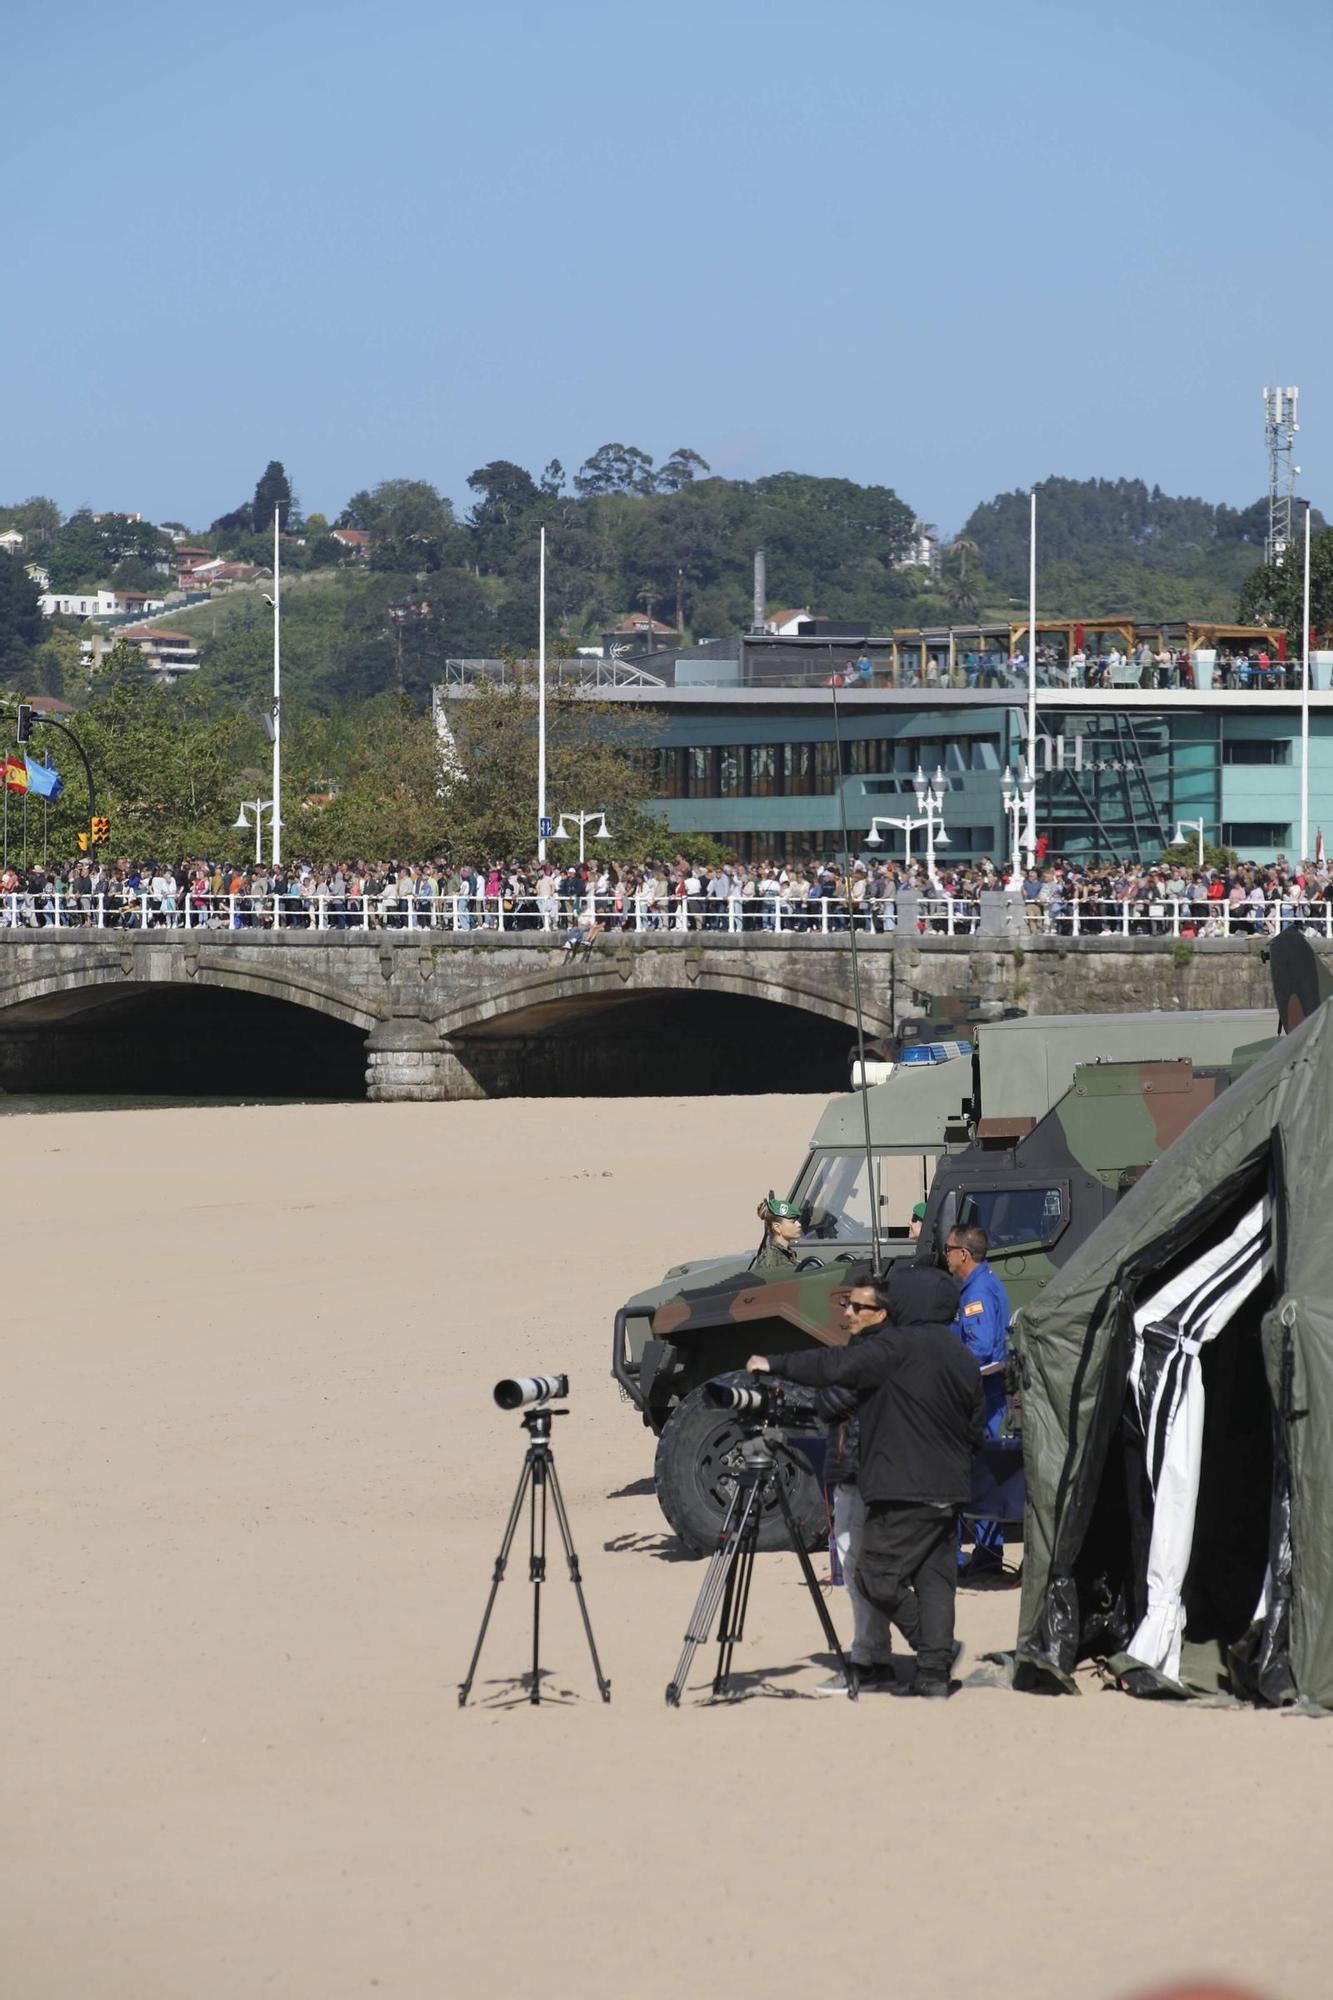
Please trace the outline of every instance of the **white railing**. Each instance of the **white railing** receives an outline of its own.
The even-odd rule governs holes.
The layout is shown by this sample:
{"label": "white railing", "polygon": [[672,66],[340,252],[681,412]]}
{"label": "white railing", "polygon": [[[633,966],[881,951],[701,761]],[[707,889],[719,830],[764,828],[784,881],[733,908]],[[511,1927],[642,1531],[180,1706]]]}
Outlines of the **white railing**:
{"label": "white railing", "polygon": [[[355,897],[314,893],[156,896],[142,890],[82,896],[56,891],[0,895],[0,932],[105,929],[252,935],[261,932],[429,931],[433,933],[547,934],[571,944],[610,933],[846,936],[854,920],[858,933],[893,934],[900,914],[894,898],[794,897],[787,895],[676,898],[639,893],[573,897],[428,895],[391,892]],[[1028,902],[1024,905],[1029,933],[1063,938],[1164,937],[1180,939],[1269,935],[1294,926],[1333,939],[1333,902],[1285,898],[1255,904],[1158,897],[1102,898],[1092,896]],[[915,901],[915,929],[926,935],[970,937],[980,930],[980,906],[975,899],[921,894]]]}
{"label": "white railing", "polygon": [[1053,899],[1048,903],[1031,902],[1026,905],[1029,927],[1034,933],[1075,938],[1099,936],[1197,938],[1273,935],[1288,928],[1302,928],[1333,939],[1333,901],[1312,901],[1299,897],[1281,897],[1257,903],[1149,896],[1125,898],[1089,898]]}
{"label": "white railing", "polygon": [[[590,932],[839,934],[850,929],[848,900],[832,896],[798,901],[785,896],[716,899],[703,895],[662,900],[646,894],[545,897],[524,894],[493,897],[389,892],[353,897],[314,893],[154,896],[150,891],[79,896],[60,891],[20,892],[0,897],[0,929],[113,929],[229,932],[386,930],[555,934],[571,940]],[[853,906],[860,931],[892,931],[896,925],[893,899],[857,900]],[[931,913],[931,927],[959,932],[974,922],[975,906],[941,898]]]}

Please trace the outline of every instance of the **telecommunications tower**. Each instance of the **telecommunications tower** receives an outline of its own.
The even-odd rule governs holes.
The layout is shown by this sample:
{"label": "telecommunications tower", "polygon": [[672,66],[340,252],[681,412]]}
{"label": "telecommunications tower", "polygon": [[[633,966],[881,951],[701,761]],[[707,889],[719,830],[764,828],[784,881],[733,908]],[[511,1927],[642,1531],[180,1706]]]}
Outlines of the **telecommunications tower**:
{"label": "telecommunications tower", "polygon": [[1295,437],[1299,429],[1297,413],[1299,391],[1296,387],[1268,389],[1264,388],[1265,434],[1269,472],[1268,509],[1268,528],[1264,559],[1269,566],[1280,564],[1293,538],[1294,480],[1300,469],[1293,461]]}

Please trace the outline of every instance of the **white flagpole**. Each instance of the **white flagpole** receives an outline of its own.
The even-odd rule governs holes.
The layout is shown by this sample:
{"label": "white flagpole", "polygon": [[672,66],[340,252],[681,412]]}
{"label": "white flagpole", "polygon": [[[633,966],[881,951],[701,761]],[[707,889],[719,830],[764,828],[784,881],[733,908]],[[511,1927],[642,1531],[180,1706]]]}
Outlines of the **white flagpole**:
{"label": "white flagpole", "polygon": [[544,863],[546,859],[546,841],[543,830],[547,814],[546,790],[547,780],[546,729],[546,530],[544,524],[540,530],[539,583],[539,644],[538,717],[539,733],[538,758],[538,861]]}
{"label": "white flagpole", "polygon": [[275,504],[274,531],[273,659],[273,692],[272,715],[273,730],[272,763],[271,849],[272,863],[275,868],[281,863],[282,812],[281,801],[281,713],[280,608],[280,549],[279,538],[280,516],[279,509]]}
{"label": "white flagpole", "polygon": [[1309,643],[1311,579],[1310,560],[1310,507],[1307,502],[1304,526],[1304,566],[1302,635],[1301,755],[1300,822],[1300,861],[1303,869],[1309,856],[1309,702],[1310,680]]}
{"label": "white flagpole", "polygon": [[1036,808],[1036,700],[1035,659],[1037,636],[1036,591],[1036,534],[1037,496],[1035,486],[1030,495],[1029,606],[1029,625],[1027,651],[1028,691],[1026,821],[1024,844],[1027,850],[1029,868],[1035,863],[1037,843]]}

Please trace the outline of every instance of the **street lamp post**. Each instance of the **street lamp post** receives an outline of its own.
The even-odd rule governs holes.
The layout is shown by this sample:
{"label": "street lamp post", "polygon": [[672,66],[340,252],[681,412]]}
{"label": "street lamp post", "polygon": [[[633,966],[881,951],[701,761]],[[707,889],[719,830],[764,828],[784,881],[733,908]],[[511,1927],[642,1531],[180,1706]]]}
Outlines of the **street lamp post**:
{"label": "street lamp post", "polygon": [[1198,866],[1201,871],[1204,865],[1204,847],[1205,821],[1202,816],[1195,820],[1177,820],[1174,845],[1184,845],[1187,833],[1192,833],[1197,836]]}
{"label": "street lamp post", "polygon": [[273,527],[274,537],[273,654],[273,696],[272,793],[270,823],[272,861],[275,868],[281,862],[281,659],[280,618],[280,509],[275,506]]}
{"label": "street lamp post", "polygon": [[547,857],[546,843],[548,824],[546,792],[547,782],[546,657],[546,530],[543,524],[539,537],[539,603],[538,706],[538,861],[544,863]]}
{"label": "street lamp post", "polygon": [[910,869],[912,858],[911,843],[913,833],[919,828],[927,825],[927,818],[909,815],[901,816],[876,815],[872,819],[866,838],[866,845],[875,846],[882,844],[882,836],[878,830],[882,827],[892,827],[903,832],[905,840],[905,854],[906,864]]}
{"label": "street lamp post", "polygon": [[1012,891],[1022,889],[1021,843],[1022,823],[1027,808],[1026,785],[1013,779],[1010,768],[1006,766],[1003,776],[1003,806],[1011,821],[1011,869],[1007,888]]}
{"label": "street lamp post", "polygon": [[943,809],[945,790],[945,782],[942,770],[938,765],[932,781],[928,784],[919,765],[914,778],[914,790],[918,808],[923,813],[926,830],[928,879],[934,887],[939,887],[935,856],[937,847],[949,845],[949,837],[943,827]]}
{"label": "street lamp post", "polygon": [[579,864],[583,865],[585,857],[585,829],[595,822],[599,822],[599,829],[593,838],[600,840],[608,840],[612,837],[607,826],[605,812],[601,811],[559,813],[556,832],[551,836],[552,840],[565,840],[572,838],[566,829],[565,820],[569,820],[578,825],[579,851]]}
{"label": "street lamp post", "polygon": [[246,813],[253,813],[253,829],[255,836],[255,862],[259,865],[262,861],[261,829],[263,813],[268,811],[276,849],[277,839],[274,799],[242,802],[234,828],[239,831],[250,831],[252,824]]}
{"label": "street lamp post", "polygon": [[1026,815],[1025,845],[1028,851],[1029,867],[1035,862],[1037,846],[1036,801],[1036,660],[1037,638],[1037,493],[1034,485],[1030,498],[1029,572],[1029,619],[1027,645],[1027,718],[1028,740],[1028,780],[1025,799]]}

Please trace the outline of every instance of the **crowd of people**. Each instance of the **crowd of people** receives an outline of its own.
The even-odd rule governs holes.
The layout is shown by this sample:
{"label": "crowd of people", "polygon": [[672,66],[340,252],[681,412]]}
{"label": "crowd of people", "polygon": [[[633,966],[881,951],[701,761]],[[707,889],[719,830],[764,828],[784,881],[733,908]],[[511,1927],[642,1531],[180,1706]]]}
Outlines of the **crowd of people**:
{"label": "crowd of people", "polygon": [[1196,936],[1267,933],[1296,923],[1333,933],[1333,883],[1325,864],[1243,862],[1228,868],[1121,862],[1082,866],[1045,857],[1012,882],[1004,865],[987,861],[944,868],[930,881],[923,866],[878,860],[724,861],[704,867],[681,856],[626,866],[600,861],[562,867],[537,862],[470,865],[349,862],[328,867],[219,864],[200,859],[142,863],[92,860],[0,870],[0,926],[96,925],[120,928],[441,928],[534,931],[847,931],[895,931],[902,922],[963,935],[979,927],[982,892],[1007,886],[1021,891],[1030,928],[1059,935],[1121,931]]}
{"label": "crowd of people", "polygon": [[[1217,649],[1206,681],[1201,664],[1188,650],[1143,642],[1136,647],[1122,646],[1104,637],[1099,644],[1077,647],[1071,655],[1051,645],[1037,645],[1034,676],[1041,687],[1191,689],[1203,685],[1240,690],[1275,689],[1299,690],[1302,667],[1300,659],[1284,659],[1261,644],[1243,649],[1229,646]],[[870,680],[907,687],[999,688],[1025,685],[1028,671],[1025,651],[960,648],[951,663],[946,653],[928,653],[923,666],[909,655],[899,666],[896,683],[891,673],[873,675],[870,660],[858,661],[836,676],[839,685],[858,686]]]}

